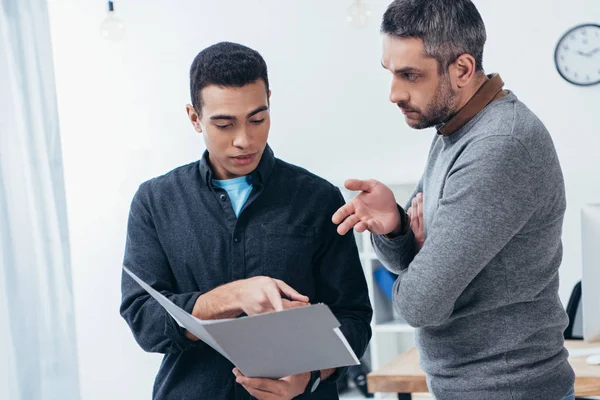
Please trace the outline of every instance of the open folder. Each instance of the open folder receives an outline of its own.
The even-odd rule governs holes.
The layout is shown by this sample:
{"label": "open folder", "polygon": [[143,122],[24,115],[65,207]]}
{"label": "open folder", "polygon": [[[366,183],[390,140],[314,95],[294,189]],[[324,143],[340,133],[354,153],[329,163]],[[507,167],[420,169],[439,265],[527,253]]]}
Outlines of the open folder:
{"label": "open folder", "polygon": [[319,304],[276,312],[232,319],[210,320],[200,320],[174,304],[163,295],[144,282],[127,268],[122,268],[153,297],[180,325],[228,359],[233,364],[246,376],[277,379],[304,372],[360,364],[358,359],[340,329],[340,323],[325,304]]}

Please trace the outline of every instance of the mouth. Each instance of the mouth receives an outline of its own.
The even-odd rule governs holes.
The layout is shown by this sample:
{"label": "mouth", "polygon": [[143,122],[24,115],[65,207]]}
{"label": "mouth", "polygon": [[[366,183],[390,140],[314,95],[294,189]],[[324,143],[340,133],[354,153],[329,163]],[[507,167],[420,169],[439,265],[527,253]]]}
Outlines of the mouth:
{"label": "mouth", "polygon": [[398,103],[398,107],[399,107],[403,114],[408,116],[410,114],[414,115],[419,114],[419,112],[413,109],[412,109],[405,107],[404,108],[404,104]]}
{"label": "mouth", "polygon": [[412,110],[406,109],[401,108],[402,113],[406,116],[408,117],[413,116],[415,116],[419,114],[418,112]]}
{"label": "mouth", "polygon": [[248,154],[236,156],[231,158],[234,162],[235,163],[239,165],[247,165],[252,163],[255,159],[257,155],[257,153],[251,153],[253,154]]}

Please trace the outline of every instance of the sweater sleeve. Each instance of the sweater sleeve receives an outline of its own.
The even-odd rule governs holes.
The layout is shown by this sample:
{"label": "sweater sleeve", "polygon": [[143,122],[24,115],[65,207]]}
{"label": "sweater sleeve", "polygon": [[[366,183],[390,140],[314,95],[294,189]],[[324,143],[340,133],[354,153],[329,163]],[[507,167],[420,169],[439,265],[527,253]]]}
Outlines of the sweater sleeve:
{"label": "sweater sleeve", "polygon": [[492,136],[473,143],[458,157],[447,176],[442,197],[439,201],[436,214],[428,230],[427,240],[407,268],[401,270],[393,289],[393,300],[396,309],[409,324],[416,327],[435,326],[443,323],[451,316],[456,301],[466,288],[481,271],[523,227],[536,209],[536,170],[530,155],[519,141],[509,136]]}
{"label": "sweater sleeve", "polygon": [[[143,184],[135,195],[131,205],[128,222],[126,244],[124,259],[124,265],[139,277],[174,303],[190,314],[201,292],[181,293],[175,293],[176,287],[170,265],[159,239],[148,204],[147,184]],[[145,351],[163,353],[177,353],[192,347],[208,346],[202,342],[189,340],[184,336],[185,332],[161,305],[148,294],[142,287],[123,271],[121,284],[122,298],[120,313],[129,326],[137,342]]]}

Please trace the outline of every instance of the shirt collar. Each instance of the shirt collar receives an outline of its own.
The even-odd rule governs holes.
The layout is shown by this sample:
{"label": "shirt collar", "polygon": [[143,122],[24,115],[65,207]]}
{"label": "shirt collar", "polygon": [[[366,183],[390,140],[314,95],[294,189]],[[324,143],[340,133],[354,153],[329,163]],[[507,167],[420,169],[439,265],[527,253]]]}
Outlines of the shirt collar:
{"label": "shirt collar", "polygon": [[445,123],[437,127],[438,134],[445,136],[450,136],[462,127],[481,111],[490,103],[502,97],[506,96],[506,92],[502,90],[504,83],[499,74],[495,73],[487,76],[488,80],[484,83],[467,103],[453,116]]}
{"label": "shirt collar", "polygon": [[[264,185],[270,176],[275,164],[275,159],[273,151],[267,143],[258,165],[256,169],[250,173],[252,185]],[[210,163],[208,150],[206,150],[203,155],[199,163],[199,168],[201,176],[208,187],[212,187],[213,173]]]}

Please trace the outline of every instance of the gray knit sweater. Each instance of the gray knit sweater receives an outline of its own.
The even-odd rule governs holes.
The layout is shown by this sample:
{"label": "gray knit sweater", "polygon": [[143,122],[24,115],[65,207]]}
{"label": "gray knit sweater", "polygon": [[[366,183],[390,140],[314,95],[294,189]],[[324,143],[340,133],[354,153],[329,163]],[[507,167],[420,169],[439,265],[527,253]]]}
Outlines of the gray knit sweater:
{"label": "gray knit sweater", "polygon": [[568,362],[562,334],[569,321],[558,296],[559,277],[558,271],[562,256],[561,232],[566,203],[562,172],[550,135],[541,122],[513,93],[491,103],[453,135],[446,137],[438,135],[434,138],[424,174],[416,190],[424,192],[425,244],[417,254],[412,231],[393,239],[377,235],[371,237],[377,253],[386,267],[400,275],[394,287],[394,306],[407,322],[417,328],[417,341],[423,370],[427,373],[429,388],[438,400],[559,400],[573,387],[574,375]]}

